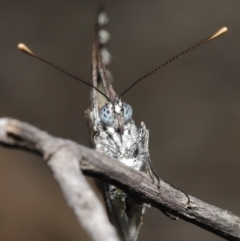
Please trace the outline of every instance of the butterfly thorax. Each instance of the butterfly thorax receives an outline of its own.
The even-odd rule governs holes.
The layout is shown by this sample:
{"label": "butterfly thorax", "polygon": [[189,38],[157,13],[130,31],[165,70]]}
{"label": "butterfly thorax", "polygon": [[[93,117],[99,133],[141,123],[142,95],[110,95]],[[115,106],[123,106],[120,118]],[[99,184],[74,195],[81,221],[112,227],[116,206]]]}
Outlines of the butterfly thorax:
{"label": "butterfly thorax", "polygon": [[142,161],[139,157],[143,151],[142,148],[141,142],[144,138],[144,136],[142,128],[138,129],[132,119],[132,110],[131,106],[124,102],[119,99],[113,103],[109,102],[102,107],[99,112],[99,117],[96,123],[96,133],[94,136],[94,143],[97,150],[105,153],[108,155],[117,159],[121,162],[138,170],[140,170],[142,166]]}

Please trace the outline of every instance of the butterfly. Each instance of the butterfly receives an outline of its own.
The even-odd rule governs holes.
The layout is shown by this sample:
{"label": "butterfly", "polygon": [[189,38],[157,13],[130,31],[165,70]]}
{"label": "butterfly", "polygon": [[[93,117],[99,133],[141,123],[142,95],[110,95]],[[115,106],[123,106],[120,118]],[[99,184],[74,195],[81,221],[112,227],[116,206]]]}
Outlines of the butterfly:
{"label": "butterfly", "polygon": [[[99,152],[107,154],[131,168],[143,172],[151,178],[154,183],[160,187],[161,180],[154,170],[150,159],[149,146],[149,133],[143,121],[138,128],[132,118],[133,112],[131,105],[121,100],[124,95],[137,84],[144,79],[168,64],[194,49],[204,44],[213,40],[228,30],[223,28],[209,38],[203,40],[177,55],[159,66],[134,82],[121,94],[117,95],[112,85],[112,76],[108,68],[111,61],[111,56],[106,45],[109,41],[110,35],[105,27],[108,22],[108,17],[104,9],[100,9],[97,18],[92,47],[92,84],[77,77],[71,74],[32,52],[30,49],[23,44],[19,44],[19,49],[33,57],[38,59],[92,88],[91,101],[92,99],[91,107],[85,112],[89,122],[90,131],[94,149]],[[137,241],[141,227],[143,223],[143,215],[148,205],[144,203],[140,203],[136,197],[130,197],[119,188],[107,183],[102,183],[102,188],[109,217],[111,221],[116,228],[121,238],[126,241]],[[186,194],[188,202],[190,201],[188,195]],[[162,211],[169,216],[163,209]]]}

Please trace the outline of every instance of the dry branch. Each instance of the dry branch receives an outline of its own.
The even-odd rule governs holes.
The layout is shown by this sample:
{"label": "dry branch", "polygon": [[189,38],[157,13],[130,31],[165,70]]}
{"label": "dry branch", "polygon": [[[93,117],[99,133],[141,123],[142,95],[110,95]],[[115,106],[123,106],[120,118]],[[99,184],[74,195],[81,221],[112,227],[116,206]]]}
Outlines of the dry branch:
{"label": "dry branch", "polygon": [[240,218],[228,211],[216,207],[190,196],[190,202],[187,206],[187,198],[185,194],[176,188],[161,180],[160,184],[160,188],[155,184],[144,173],[137,171],[122,164],[114,159],[77,144],[71,141],[54,137],[26,123],[11,119],[3,118],[0,121],[0,143],[8,147],[21,148],[40,154],[46,160],[61,188],[68,203],[74,211],[77,218],[93,240],[118,240],[115,230],[109,222],[105,212],[99,201],[82,175],[81,170],[86,174],[100,179],[106,181],[119,187],[139,202],[147,204],[164,211],[177,216],[187,221],[197,225],[228,240],[240,240]]}

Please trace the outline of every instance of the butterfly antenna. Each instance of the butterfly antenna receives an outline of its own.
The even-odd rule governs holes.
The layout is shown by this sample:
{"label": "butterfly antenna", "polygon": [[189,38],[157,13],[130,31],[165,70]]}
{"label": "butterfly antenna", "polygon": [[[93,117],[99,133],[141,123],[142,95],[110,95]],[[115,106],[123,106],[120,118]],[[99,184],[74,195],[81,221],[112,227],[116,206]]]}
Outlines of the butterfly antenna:
{"label": "butterfly antenna", "polygon": [[160,69],[164,67],[177,59],[181,57],[187,53],[215,39],[219,37],[228,31],[226,27],[223,27],[214,34],[211,36],[201,41],[196,44],[195,44],[177,55],[165,62],[153,70],[137,80],[124,91],[120,96],[121,97],[127,92],[134,87],[134,86],[147,77],[151,75]]}
{"label": "butterfly antenna", "polygon": [[72,78],[77,80],[93,88],[99,92],[101,94],[108,100],[110,101],[106,94],[105,94],[97,88],[91,84],[85,81],[70,73],[59,67],[54,64],[53,64],[47,60],[37,55],[32,51],[24,44],[23,43],[19,43],[18,45],[18,49],[25,53],[25,54],[30,55],[30,56],[39,60],[54,68],[67,75],[68,76],[72,77]]}

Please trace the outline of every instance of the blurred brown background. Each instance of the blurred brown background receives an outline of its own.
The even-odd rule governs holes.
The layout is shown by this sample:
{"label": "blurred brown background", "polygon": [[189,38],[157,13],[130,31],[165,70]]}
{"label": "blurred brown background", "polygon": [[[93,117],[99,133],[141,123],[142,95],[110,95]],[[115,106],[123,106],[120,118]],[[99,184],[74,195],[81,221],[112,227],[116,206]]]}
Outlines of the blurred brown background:
{"label": "blurred brown background", "polygon": [[[240,1],[206,0],[189,0],[175,1],[169,0],[153,1],[134,0],[136,1],[106,1],[105,5],[111,20],[108,27],[112,35],[110,47],[113,58],[111,70],[115,78],[115,88],[119,94],[131,83],[161,63],[193,44],[210,35],[224,25],[230,29],[225,36],[192,52],[148,78],[124,96],[124,100],[133,106],[135,123],[145,122],[150,132],[150,151],[153,164],[160,176],[194,196],[212,204],[240,215],[240,193],[239,189],[240,175],[240,60]],[[18,42],[24,42],[35,51],[55,63],[86,80],[91,81],[90,65],[92,32],[98,6],[97,1],[51,0],[32,1],[28,0],[1,0],[0,8],[0,115],[11,117],[26,121],[57,136],[71,139],[85,145],[89,145],[88,129],[84,117],[84,111],[89,105],[89,88],[19,52],[16,47]],[[31,154],[20,151],[5,149],[0,147],[0,241],[63,241],[90,240],[77,223],[74,216],[66,204],[58,187],[42,159]],[[145,218],[145,223],[141,232],[140,241],[171,240],[207,240],[216,241],[222,239],[185,221],[172,221],[154,209],[148,209]]]}

